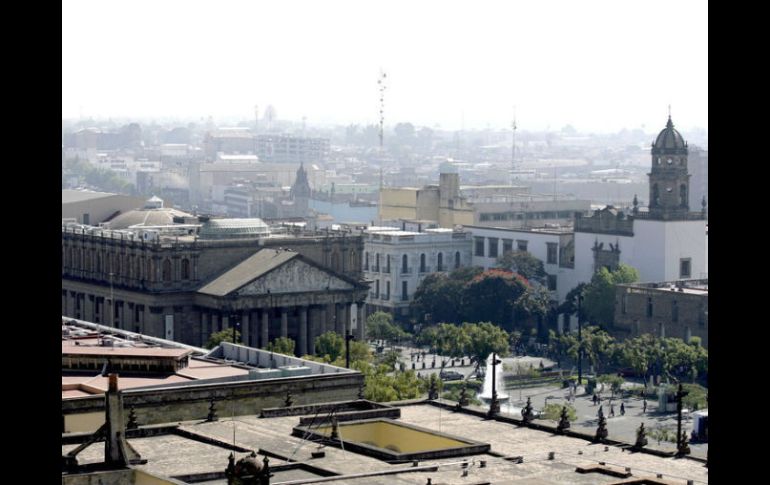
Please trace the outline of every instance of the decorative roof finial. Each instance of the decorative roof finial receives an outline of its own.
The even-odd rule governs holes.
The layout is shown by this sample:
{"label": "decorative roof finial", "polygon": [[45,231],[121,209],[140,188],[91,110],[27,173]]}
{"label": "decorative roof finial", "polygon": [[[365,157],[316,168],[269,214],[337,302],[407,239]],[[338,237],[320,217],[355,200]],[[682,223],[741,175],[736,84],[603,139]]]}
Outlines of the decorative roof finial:
{"label": "decorative roof finial", "polygon": [[666,127],[669,128],[673,128],[674,125],[673,124],[671,117],[671,106],[669,103],[668,108],[668,119]]}

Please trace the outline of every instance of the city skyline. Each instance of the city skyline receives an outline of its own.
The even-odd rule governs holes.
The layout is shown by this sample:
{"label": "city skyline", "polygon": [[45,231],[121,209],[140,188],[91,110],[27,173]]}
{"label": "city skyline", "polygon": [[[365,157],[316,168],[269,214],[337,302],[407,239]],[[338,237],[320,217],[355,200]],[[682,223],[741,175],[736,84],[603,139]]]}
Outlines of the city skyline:
{"label": "city skyline", "polygon": [[230,2],[214,10],[211,3],[169,1],[161,4],[83,1],[62,5],[62,118],[176,118],[253,119],[256,104],[261,116],[268,104],[276,107],[279,119],[299,121],[306,116],[308,125],[339,124],[376,124],[378,113],[377,75],[382,68],[388,75],[385,108],[385,125],[407,122],[450,130],[509,129],[515,108],[520,130],[557,130],[570,123],[580,132],[607,132],[640,128],[651,131],[662,124],[670,104],[673,120],[679,130],[708,129],[708,13],[701,2],[635,2],[631,3],[593,2],[586,6],[560,2],[481,2],[472,10],[457,3],[422,2],[418,4],[358,2],[283,2],[277,5]]}

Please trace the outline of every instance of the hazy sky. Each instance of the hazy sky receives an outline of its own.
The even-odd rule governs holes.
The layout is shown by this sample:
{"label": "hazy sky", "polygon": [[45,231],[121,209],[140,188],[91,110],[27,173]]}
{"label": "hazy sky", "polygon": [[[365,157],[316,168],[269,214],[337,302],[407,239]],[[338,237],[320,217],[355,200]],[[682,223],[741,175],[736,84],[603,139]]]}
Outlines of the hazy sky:
{"label": "hazy sky", "polygon": [[387,74],[386,125],[404,121],[448,128],[510,127],[514,104],[520,130],[558,129],[569,122],[579,130],[608,131],[645,126],[646,131],[658,131],[665,123],[669,103],[677,128],[708,127],[708,14],[706,1],[574,1],[523,0],[462,2],[415,0],[299,1],[81,0],[62,3],[62,118],[92,117],[252,117],[257,104],[261,113],[272,103],[280,119],[300,120],[305,115],[309,123],[377,123],[378,114],[377,76],[381,67]]}

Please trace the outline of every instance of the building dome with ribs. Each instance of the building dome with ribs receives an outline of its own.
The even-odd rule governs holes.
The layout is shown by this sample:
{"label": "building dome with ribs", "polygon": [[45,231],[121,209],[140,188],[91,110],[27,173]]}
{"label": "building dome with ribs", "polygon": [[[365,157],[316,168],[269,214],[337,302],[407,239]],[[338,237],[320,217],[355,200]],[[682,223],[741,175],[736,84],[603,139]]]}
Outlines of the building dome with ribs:
{"label": "building dome with ribs", "polygon": [[665,128],[660,132],[653,144],[652,150],[653,154],[687,154],[687,144],[680,133],[675,129],[670,116]]}

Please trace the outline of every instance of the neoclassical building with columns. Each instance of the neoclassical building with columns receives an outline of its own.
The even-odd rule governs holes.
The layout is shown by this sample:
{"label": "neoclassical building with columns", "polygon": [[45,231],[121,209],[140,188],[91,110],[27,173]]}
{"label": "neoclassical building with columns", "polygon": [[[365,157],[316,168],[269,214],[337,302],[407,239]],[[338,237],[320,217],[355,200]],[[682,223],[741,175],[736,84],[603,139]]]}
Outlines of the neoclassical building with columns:
{"label": "neoclassical building with columns", "polygon": [[[98,227],[69,223],[62,225],[62,315],[68,316],[198,346],[205,344],[211,334],[235,326],[240,330],[243,343],[262,348],[279,336],[295,339],[297,355],[313,353],[315,337],[325,332],[351,333],[360,339],[364,339],[364,303],[369,287],[362,279],[361,260],[364,244],[361,236],[343,232],[287,232],[268,228],[260,219],[214,219],[172,216],[163,221],[161,208],[143,209],[121,219],[135,224]],[[133,222],[154,220],[152,227]],[[148,218],[148,211],[158,212]]]}

